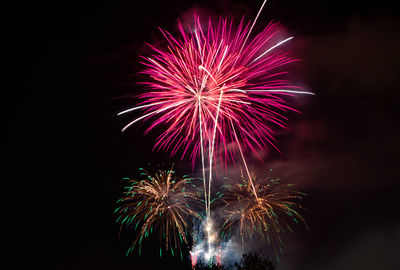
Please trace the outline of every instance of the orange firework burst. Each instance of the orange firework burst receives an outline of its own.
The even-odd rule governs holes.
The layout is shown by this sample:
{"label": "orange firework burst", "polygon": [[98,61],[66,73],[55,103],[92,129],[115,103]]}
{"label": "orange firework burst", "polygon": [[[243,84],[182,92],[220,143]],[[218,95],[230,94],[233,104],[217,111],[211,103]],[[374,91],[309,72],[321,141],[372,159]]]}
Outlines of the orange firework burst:
{"label": "orange firework burst", "polygon": [[225,204],[225,214],[224,231],[230,233],[236,228],[242,242],[246,239],[249,239],[258,234],[272,246],[276,252],[278,246],[282,254],[282,241],[279,234],[286,231],[293,231],[290,225],[291,220],[296,223],[302,222],[307,227],[305,220],[296,210],[303,207],[297,201],[303,198],[306,194],[296,191],[291,191],[287,189],[291,184],[284,185],[280,184],[280,178],[273,179],[270,177],[258,179],[252,177],[254,189],[248,182],[241,174],[241,182],[229,184],[223,186],[226,190],[223,197],[223,201]]}
{"label": "orange firework burst", "polygon": [[154,231],[159,232],[160,246],[160,257],[162,254],[162,247],[164,244],[166,249],[169,249],[174,256],[174,248],[179,250],[182,243],[188,244],[187,236],[191,226],[187,220],[193,217],[200,218],[199,214],[190,207],[200,201],[196,192],[189,191],[188,188],[193,179],[186,176],[180,178],[176,177],[173,169],[169,170],[159,171],[153,175],[141,168],[142,180],[134,180],[128,178],[129,182],[123,197],[118,200],[122,205],[114,211],[119,215],[116,222],[120,223],[120,232],[123,226],[131,227],[133,226],[136,231],[139,227],[139,232],[127,252],[127,255],[138,245],[140,255],[143,240],[149,236]]}

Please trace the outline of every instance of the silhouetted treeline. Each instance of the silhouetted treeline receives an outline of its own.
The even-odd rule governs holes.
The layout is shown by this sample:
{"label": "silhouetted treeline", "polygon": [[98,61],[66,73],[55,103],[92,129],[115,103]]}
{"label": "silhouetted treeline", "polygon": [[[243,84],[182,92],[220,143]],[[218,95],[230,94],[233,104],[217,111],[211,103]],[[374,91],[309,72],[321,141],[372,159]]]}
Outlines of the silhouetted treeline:
{"label": "silhouetted treeline", "polygon": [[[260,254],[252,252],[244,254],[243,254],[242,258],[239,263],[235,263],[233,269],[240,270],[272,270],[276,269],[276,267],[272,260],[268,258],[263,258]],[[195,270],[228,270],[224,265],[220,265],[214,264],[211,265],[202,263],[197,263],[199,264],[196,264]]]}

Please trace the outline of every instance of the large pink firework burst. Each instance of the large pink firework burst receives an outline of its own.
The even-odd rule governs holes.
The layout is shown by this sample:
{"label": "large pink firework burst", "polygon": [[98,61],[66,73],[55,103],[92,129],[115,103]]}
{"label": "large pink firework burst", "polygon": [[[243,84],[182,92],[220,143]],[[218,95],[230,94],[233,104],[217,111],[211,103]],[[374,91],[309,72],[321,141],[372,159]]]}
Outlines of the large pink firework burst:
{"label": "large pink firework burst", "polygon": [[239,147],[241,154],[245,149],[253,151],[264,149],[269,145],[274,146],[274,129],[284,127],[287,119],[285,114],[292,109],[285,98],[295,94],[310,94],[293,85],[286,79],[288,72],[284,70],[285,66],[295,61],[287,51],[283,51],[280,46],[292,38],[277,40],[278,32],[277,23],[270,23],[257,35],[250,37],[253,26],[250,22],[246,24],[242,20],[238,26],[234,28],[232,20],[220,18],[217,24],[213,24],[210,19],[206,28],[202,27],[199,17],[195,15],[195,24],[186,31],[181,23],[177,24],[181,36],[175,37],[160,28],[168,44],[162,49],[149,45],[153,51],[149,57],[141,56],[142,62],[146,67],[143,73],[149,76],[149,80],[143,83],[145,92],[140,95],[141,102],[135,107],[120,112],[121,115],[141,108],[143,114],[126,125],[123,131],[136,122],[143,120],[150,122],[147,132],[160,125],[165,129],[155,142],[155,148],[170,150],[172,156],[180,149],[183,157],[188,154],[194,166],[197,155],[202,154],[204,167],[204,155],[208,154],[210,162],[217,157],[226,162],[234,153],[232,143]]}

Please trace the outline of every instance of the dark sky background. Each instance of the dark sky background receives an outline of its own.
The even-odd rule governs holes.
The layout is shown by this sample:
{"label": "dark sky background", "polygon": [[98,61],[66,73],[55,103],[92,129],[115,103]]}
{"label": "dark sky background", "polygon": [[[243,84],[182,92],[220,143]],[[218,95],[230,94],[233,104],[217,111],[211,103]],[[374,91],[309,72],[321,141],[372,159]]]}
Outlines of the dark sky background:
{"label": "dark sky background", "polygon": [[[11,60],[8,69],[12,85],[3,103],[7,139],[5,150],[13,164],[11,178],[28,189],[29,196],[19,199],[32,217],[23,221],[21,233],[32,235],[35,240],[17,243],[21,253],[35,254],[31,264],[42,269],[178,269],[188,266],[170,255],[160,259],[151,241],[145,247],[143,256],[124,257],[130,236],[117,237],[118,228],[114,221],[113,211],[124,184],[122,177],[135,177],[139,167],[150,167],[160,163],[170,164],[171,160],[164,152],[151,152],[155,134],[143,136],[144,126],[138,125],[125,134],[119,132],[125,122],[115,114],[133,102],[127,96],[138,93],[137,72],[141,70],[137,55],[146,52],[144,42],[155,43],[161,38],[157,25],[174,33],[178,17],[184,20],[194,9],[204,15],[254,18],[262,1],[162,1],[146,0],[141,2],[129,1],[36,1],[29,3],[16,2],[6,15],[9,51],[2,52]],[[261,165],[254,160],[255,166],[270,168],[284,181],[295,183],[298,189],[311,195],[302,202],[308,211],[304,214],[311,228],[310,233],[300,226],[284,238],[284,254],[277,269],[338,270],[399,269],[400,240],[399,181],[399,156],[400,151],[398,109],[399,105],[400,21],[399,12],[392,3],[383,1],[307,1],[271,0],[267,4],[257,24],[260,30],[270,20],[280,21],[295,38],[290,46],[302,61],[296,68],[296,78],[301,78],[302,85],[316,93],[315,97],[300,98],[294,102],[304,114],[292,116],[289,129],[278,135],[280,154],[272,151]],[[190,172],[189,162],[176,159],[178,170]]]}

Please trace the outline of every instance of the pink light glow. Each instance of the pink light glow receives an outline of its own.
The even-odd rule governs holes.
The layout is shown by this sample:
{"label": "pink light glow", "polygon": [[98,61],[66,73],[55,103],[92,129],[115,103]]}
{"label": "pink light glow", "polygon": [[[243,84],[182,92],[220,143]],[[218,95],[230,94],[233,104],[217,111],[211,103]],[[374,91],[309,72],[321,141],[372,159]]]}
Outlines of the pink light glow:
{"label": "pink light glow", "polygon": [[197,262],[198,253],[194,253],[190,252],[191,260],[192,269],[195,269]]}
{"label": "pink light glow", "polygon": [[221,266],[221,246],[220,248],[219,246],[218,251],[215,255],[218,267],[219,266]]}

